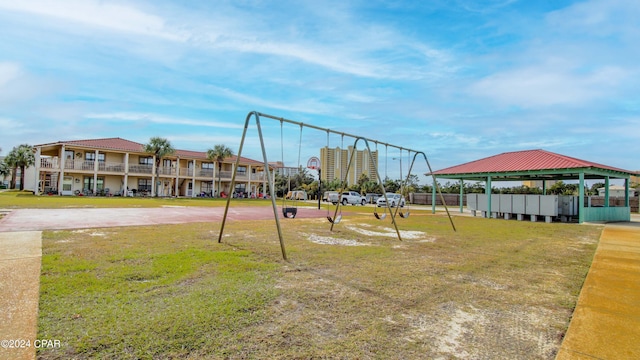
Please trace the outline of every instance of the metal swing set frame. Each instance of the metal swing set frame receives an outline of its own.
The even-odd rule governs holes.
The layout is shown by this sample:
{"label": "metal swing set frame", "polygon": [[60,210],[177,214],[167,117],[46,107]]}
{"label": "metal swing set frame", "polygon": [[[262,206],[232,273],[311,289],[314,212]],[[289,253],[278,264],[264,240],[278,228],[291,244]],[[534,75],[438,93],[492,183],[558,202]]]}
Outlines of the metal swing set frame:
{"label": "metal swing set frame", "polygon": [[[283,122],[299,125],[302,134],[302,127],[306,127],[327,132],[327,139],[329,139],[329,133],[341,135],[342,137],[347,136],[355,139],[353,147],[354,149],[350,157],[341,186],[346,183],[349,171],[358,142],[363,141],[367,151],[371,154],[369,142],[380,144],[390,147],[409,151],[409,155],[415,153],[407,174],[406,180],[401,184],[401,194],[408,181],[414,164],[418,155],[422,154],[432,176],[434,185],[437,189],[446,210],[447,215],[454,231],[456,231],[456,229],[441,192],[438,186],[434,175],[425,153],[386,143],[370,139],[308,124],[254,111],[247,114],[241,140],[236,158],[236,163],[233,169],[230,188],[234,188],[237,171],[251,118],[255,118],[255,122],[261,147],[267,184],[269,185],[270,197],[278,234],[283,260],[288,261],[276,202],[275,190],[273,184],[273,176],[270,169],[266,152],[260,121],[261,117],[279,121],[281,122],[281,134]],[[379,219],[384,219],[386,216],[386,210],[388,209],[399,241],[403,241],[395,219],[398,212],[399,207],[397,205],[394,213],[390,208],[383,182],[380,176],[376,162],[372,162],[377,176],[377,179],[386,201],[385,213],[381,215],[377,213],[374,206],[374,216]],[[228,196],[217,243],[221,243],[227,218],[231,197]],[[333,227],[340,222],[343,214],[337,215],[342,202],[337,202],[333,218],[327,215],[327,218],[331,224],[331,231],[333,231]],[[409,216],[409,213],[403,214],[401,211],[400,216],[404,218]],[[283,212],[285,218],[292,218],[296,215],[292,217]],[[341,189],[340,194],[345,189]]]}

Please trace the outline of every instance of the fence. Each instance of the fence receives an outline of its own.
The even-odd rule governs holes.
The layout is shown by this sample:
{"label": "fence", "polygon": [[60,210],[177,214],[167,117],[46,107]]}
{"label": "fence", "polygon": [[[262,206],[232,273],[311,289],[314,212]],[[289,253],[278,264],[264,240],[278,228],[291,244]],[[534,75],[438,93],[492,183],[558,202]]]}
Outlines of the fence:
{"label": "fence", "polygon": [[[609,207],[620,207],[625,206],[625,197],[609,197]],[[629,197],[630,212],[635,213],[639,212],[639,196]],[[604,206],[604,196],[590,196],[591,207],[600,207]],[[587,204],[588,199],[585,199],[585,207]]]}
{"label": "fence", "polygon": [[[410,193],[410,202],[413,204],[428,205],[432,205],[432,193]],[[459,194],[442,194],[447,206],[460,206],[460,198]],[[609,197],[609,206],[615,207],[625,206],[625,197]],[[639,196],[630,197],[630,210],[633,214],[639,212]],[[604,206],[604,197],[600,196],[591,196],[590,199],[592,207]],[[436,195],[436,205],[443,205],[440,196]],[[467,206],[466,197],[466,193],[463,197],[463,206]],[[585,199],[585,205],[587,205],[588,199]]]}

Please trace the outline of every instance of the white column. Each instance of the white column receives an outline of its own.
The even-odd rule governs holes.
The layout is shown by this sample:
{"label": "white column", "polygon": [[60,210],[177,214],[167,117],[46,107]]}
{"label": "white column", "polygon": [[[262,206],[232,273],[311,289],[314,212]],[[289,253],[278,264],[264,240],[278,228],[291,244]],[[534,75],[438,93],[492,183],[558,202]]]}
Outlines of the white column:
{"label": "white column", "polygon": [[99,152],[97,149],[95,152],[94,166],[93,183],[93,194],[96,195],[97,195],[97,173],[99,168],[98,159]]}
{"label": "white column", "polygon": [[192,197],[196,197],[196,188],[195,183],[196,165],[196,159],[192,160],[193,165],[192,170]]}
{"label": "white column", "polygon": [[152,169],[152,173],[151,175],[152,179],[151,196],[155,196],[156,192],[156,169],[157,171],[156,164],[156,155],[154,155],[153,158],[152,163],[153,161]]}
{"label": "white column", "polygon": [[63,183],[65,164],[66,160],[65,157],[65,145],[63,144],[60,151],[60,155],[59,155],[61,160],[60,163],[60,175],[58,179],[58,193],[60,196],[63,188]]}
{"label": "white column", "polygon": [[174,191],[174,196],[178,198],[179,192],[178,193],[179,188],[179,181],[180,163],[180,158],[178,157],[176,161],[176,167],[175,165],[176,171]]}
{"label": "white column", "polygon": [[36,147],[35,150],[36,150],[35,155],[35,173],[34,194],[39,194],[40,190],[40,181],[41,159],[41,147]]}
{"label": "white column", "polygon": [[124,176],[123,195],[124,197],[128,196],[128,181],[129,163],[129,152],[125,153],[125,161]]}
{"label": "white column", "polygon": [[251,165],[249,165],[247,166],[248,182],[247,187],[249,194],[246,195],[249,197],[250,197],[251,193],[255,193],[254,192],[251,186],[252,182],[251,183],[252,177],[252,169]]}

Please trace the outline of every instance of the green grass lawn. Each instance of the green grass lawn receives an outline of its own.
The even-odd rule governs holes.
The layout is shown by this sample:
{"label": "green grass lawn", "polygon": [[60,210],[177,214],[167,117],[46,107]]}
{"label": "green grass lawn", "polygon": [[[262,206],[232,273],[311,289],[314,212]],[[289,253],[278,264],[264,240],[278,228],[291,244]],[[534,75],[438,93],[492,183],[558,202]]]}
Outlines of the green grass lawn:
{"label": "green grass lawn", "polygon": [[156,359],[161,358],[213,359],[372,358],[553,358],[560,344],[597,245],[601,227],[570,224],[553,224],[456,217],[457,232],[453,232],[446,217],[413,210],[410,218],[397,220],[405,241],[399,242],[390,223],[361,215],[347,217],[330,232],[327,220],[309,219],[283,220],[282,225],[290,263],[282,261],[274,221],[237,221],[227,223],[222,245],[217,243],[219,223],[44,232],[38,338],[61,339],[63,348],[38,351],[41,359],[78,358]]}

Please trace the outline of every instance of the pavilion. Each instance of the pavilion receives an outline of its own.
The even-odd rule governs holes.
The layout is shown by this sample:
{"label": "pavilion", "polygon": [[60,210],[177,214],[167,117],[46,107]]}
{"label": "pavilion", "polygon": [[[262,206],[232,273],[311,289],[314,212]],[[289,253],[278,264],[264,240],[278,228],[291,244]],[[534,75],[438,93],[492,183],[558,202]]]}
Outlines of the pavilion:
{"label": "pavilion", "polygon": [[[543,150],[538,149],[503,153],[439,170],[427,175],[432,175],[436,178],[454,179],[460,181],[460,204],[462,212],[462,201],[464,189],[464,181],[481,181],[486,183],[485,192],[488,196],[488,214],[491,214],[491,181],[543,181],[543,194],[546,193],[546,182],[550,180],[579,180],[579,210],[578,219],[579,223],[597,221],[630,221],[629,187],[630,178],[638,173],[567,156]],[[588,179],[604,180],[606,192],[603,207],[597,207],[585,206],[585,182]],[[623,179],[625,190],[625,206],[609,207],[609,183],[611,179]],[[432,199],[435,205],[435,186]]]}

